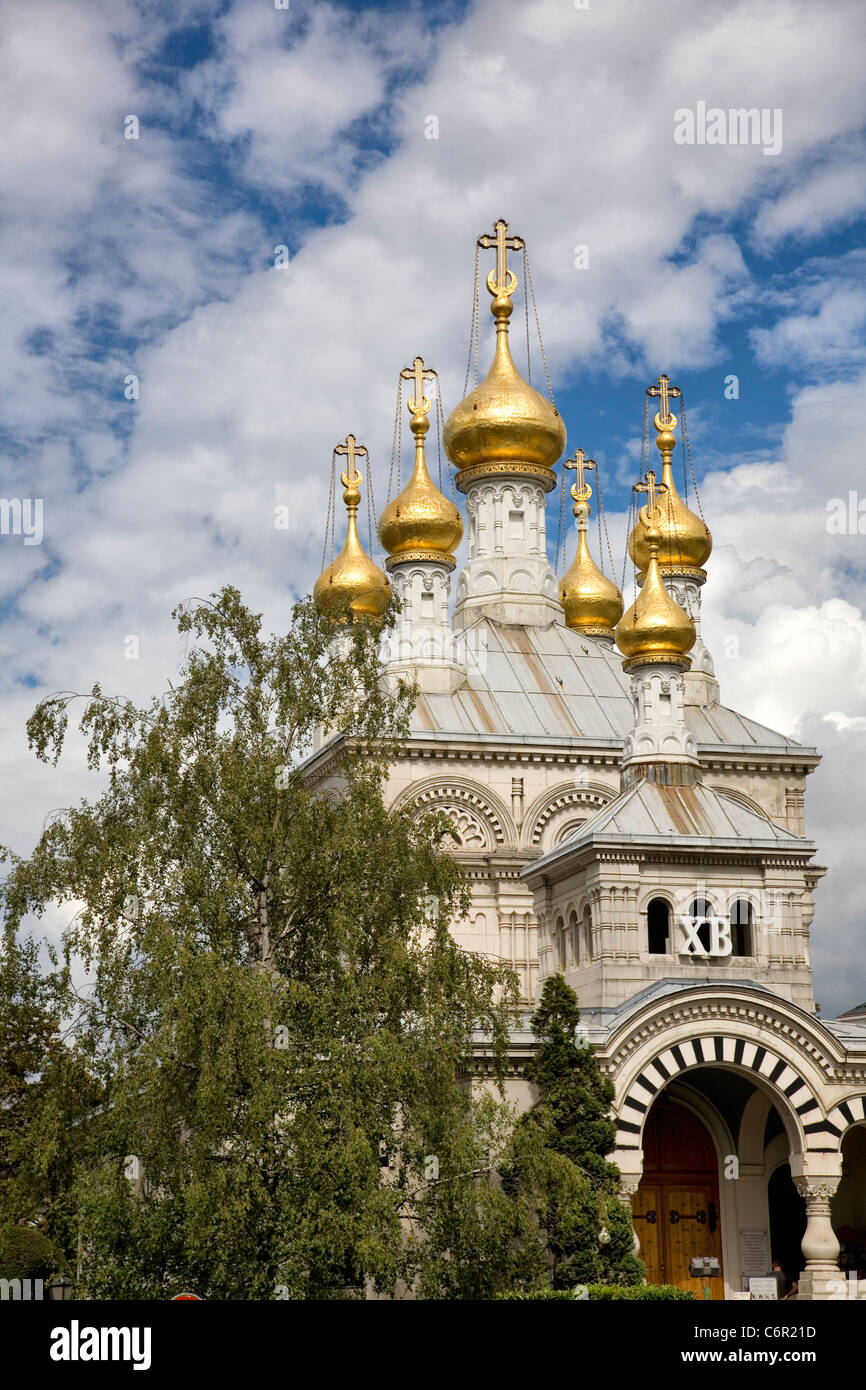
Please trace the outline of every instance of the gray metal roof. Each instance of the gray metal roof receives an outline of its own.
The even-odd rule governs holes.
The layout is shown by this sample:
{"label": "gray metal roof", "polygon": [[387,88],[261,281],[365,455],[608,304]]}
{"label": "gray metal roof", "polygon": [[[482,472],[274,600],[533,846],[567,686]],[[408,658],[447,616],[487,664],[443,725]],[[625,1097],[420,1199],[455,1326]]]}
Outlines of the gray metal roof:
{"label": "gray metal roof", "polygon": [[[505,626],[483,616],[473,627],[467,646],[467,680],[451,695],[421,694],[411,727],[417,736],[457,735],[556,740],[563,743],[575,740],[621,743],[633,724],[628,678],[623,671],[621,654],[609,642],[576,632],[555,621],[547,627]],[[706,708],[686,707],[687,724],[702,747],[734,747],[738,749],[806,752],[802,745],[721,705]]]}
{"label": "gray metal roof", "polygon": [[522,871],[521,877],[533,877],[571,856],[581,847],[597,841],[625,843],[652,847],[669,846],[682,848],[708,845],[715,849],[788,851],[811,856],[817,850],[814,843],[776,824],[723,792],[700,783],[690,786],[663,786],[644,780],[623,792],[579,827],[575,834],[549,853],[534,861]]}

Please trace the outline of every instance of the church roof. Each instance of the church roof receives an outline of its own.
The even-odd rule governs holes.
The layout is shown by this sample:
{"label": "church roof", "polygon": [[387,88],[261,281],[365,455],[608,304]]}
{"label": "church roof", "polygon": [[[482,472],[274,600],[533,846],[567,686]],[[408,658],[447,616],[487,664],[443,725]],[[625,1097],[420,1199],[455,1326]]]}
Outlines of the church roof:
{"label": "church roof", "polygon": [[714,851],[725,849],[755,849],[778,853],[786,850],[808,855],[815,853],[815,844],[772,822],[724,792],[699,783],[691,786],[663,786],[643,780],[622,793],[580,826],[577,832],[555,849],[532,863],[523,873],[532,876],[567,858],[584,845],[599,841],[608,845],[616,841],[644,846],[688,848],[711,846]]}
{"label": "church roof", "polygon": [[[627,675],[622,670],[622,656],[610,643],[555,622],[546,627],[501,625],[484,615],[472,626],[465,639],[466,680],[452,695],[424,693],[419,698],[411,727],[417,737],[467,736],[477,739],[621,744],[634,723]],[[814,751],[722,705],[703,708],[686,706],[687,725],[702,749],[729,748],[810,754]],[[457,654],[464,660],[463,642],[457,637]]]}

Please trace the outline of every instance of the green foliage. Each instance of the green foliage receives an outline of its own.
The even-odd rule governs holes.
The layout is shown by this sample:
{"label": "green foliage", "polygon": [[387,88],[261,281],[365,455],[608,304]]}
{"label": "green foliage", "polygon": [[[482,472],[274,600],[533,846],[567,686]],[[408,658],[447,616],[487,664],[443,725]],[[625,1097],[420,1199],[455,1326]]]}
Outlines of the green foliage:
{"label": "green foliage", "polygon": [[692,1301],[695,1297],[694,1293],[675,1286],[642,1284],[632,1285],[610,1284],[592,1284],[585,1286],[585,1291],[550,1289],[523,1292],[517,1291],[500,1294],[496,1298],[525,1301],[545,1301],[552,1300],[575,1301]]}
{"label": "green foliage", "polygon": [[0,1278],[48,1278],[62,1265],[62,1258],[53,1242],[44,1232],[33,1226],[5,1226],[0,1229]]}
{"label": "green foliage", "polygon": [[[41,971],[38,945],[31,937],[20,941],[9,923],[0,936],[0,1225],[14,1243],[57,1242],[61,1248],[70,1245],[68,1194],[83,1138],[80,1127],[70,1126],[69,1116],[85,1114],[99,1103],[99,1090],[77,1053],[63,1044],[60,1026],[69,977],[64,969]],[[63,1260],[49,1259],[48,1264],[56,1269]]]}
{"label": "green foliage", "polygon": [[[406,730],[414,692],[379,681],[379,630],[362,622],[334,629],[308,601],[296,605],[288,634],[267,639],[235,590],[178,612],[178,627],[192,645],[178,683],[143,710],[94,686],[81,719],[91,769],[102,769],[103,793],[51,820],[29,860],[11,859],[4,904],[9,942],[24,916],[59,900],[83,904],[64,938],[64,959],[51,976],[69,1038],[61,1055],[80,1082],[52,1086],[57,1119],[72,1138],[60,1189],[46,1179],[57,1167],[55,1118],[46,1127],[31,1106],[19,1129],[42,1177],[27,1199],[63,1230],[66,1253],[77,1251],[87,1297],[162,1298],[182,1287],[216,1299],[344,1298],[368,1288],[398,1293],[411,1284],[428,1297],[483,1297],[512,1275],[521,1226],[493,1173],[508,1136],[509,1114],[496,1095],[477,1103],[459,1077],[471,1052],[473,1030],[483,1029],[502,1068],[517,981],[511,972],[458,949],[447,927],[469,902],[460,869],[440,848],[448,820],[385,808],[382,791],[388,763]],[[31,744],[42,759],[56,761],[63,748],[72,695],[43,700],[28,723]],[[329,776],[317,782],[315,763],[300,767],[321,728],[333,733]],[[10,1068],[26,1100],[25,1074],[43,1065],[47,1040]],[[128,1154],[141,1158],[147,1181],[135,1187],[124,1173]],[[90,972],[86,992],[71,985],[73,964]],[[425,1176],[430,1154],[438,1159],[438,1181]]]}
{"label": "green foliage", "polygon": [[537,1232],[534,1281],[539,1280],[538,1270],[546,1266],[553,1289],[568,1290],[576,1284],[606,1283],[639,1284],[646,1271],[634,1254],[630,1210],[618,1199],[619,1171],[605,1156],[615,1145],[615,1126],[609,1114],[614,1092],[611,1081],[601,1075],[592,1047],[579,1047],[574,1039],[580,1016],[576,995],[558,973],[547,978],[531,1024],[540,1044],[524,1072],[539,1090],[538,1104],[518,1121],[509,1158],[503,1166],[503,1189],[525,1214],[530,1213]]}

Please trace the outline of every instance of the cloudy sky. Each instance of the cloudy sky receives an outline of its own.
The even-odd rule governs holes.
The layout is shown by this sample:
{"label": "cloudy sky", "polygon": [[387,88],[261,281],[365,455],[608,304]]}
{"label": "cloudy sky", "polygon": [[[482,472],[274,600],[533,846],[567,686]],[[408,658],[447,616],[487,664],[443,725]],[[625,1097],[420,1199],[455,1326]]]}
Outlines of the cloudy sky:
{"label": "cloudy sky", "polygon": [[[387,484],[397,371],[419,351],[440,370],[445,412],[461,397],[470,323],[475,236],[501,215],[528,241],[545,347],[570,440],[602,463],[616,545],[639,459],[644,387],[663,370],[684,388],[694,462],[715,544],[705,596],[705,629],[727,704],[822,749],[825,763],[809,782],[806,823],[832,873],[819,885],[813,945],[817,997],[828,1015],[866,998],[862,856],[866,771],[866,541],[863,439],[866,422],[866,137],[866,11],[861,0],[753,0],[721,6],[685,0],[487,0],[358,4],[284,0],[42,1],[0,3],[0,286],[0,440],[4,498],[43,499],[43,540],[0,535],[0,840],[26,853],[51,809],[80,797],[88,781],[75,759],[45,770],[28,754],[23,724],[40,694],[93,684],[143,699],[164,688],[182,653],[168,613],[176,602],[234,582],[275,627],[320,570],[331,447],[351,430],[369,445],[381,500]],[[745,107],[767,112],[764,144],[677,143],[675,111]],[[516,303],[515,354],[521,364],[523,301]],[[289,530],[274,527],[278,506],[289,507]],[[275,247],[288,247],[288,265],[275,268]]]}

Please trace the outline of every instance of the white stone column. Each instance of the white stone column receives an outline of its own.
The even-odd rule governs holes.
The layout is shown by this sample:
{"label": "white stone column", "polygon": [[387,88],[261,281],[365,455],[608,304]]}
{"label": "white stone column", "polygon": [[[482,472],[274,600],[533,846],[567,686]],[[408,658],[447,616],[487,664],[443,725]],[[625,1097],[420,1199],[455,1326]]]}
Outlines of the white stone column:
{"label": "white stone column", "polygon": [[[630,1211],[633,1212],[633,1203],[639,1187],[642,1174],[630,1172],[621,1176],[620,1187],[620,1196],[623,1202],[628,1206]],[[640,1242],[637,1229],[632,1220],[634,1253],[640,1257]]]}
{"label": "white stone column", "polygon": [[838,1263],[840,1246],[832,1226],[830,1211],[831,1200],[837,1189],[840,1178],[825,1175],[817,1176],[802,1175],[794,1178],[795,1185],[806,1201],[807,1226],[800,1246],[806,1264],[799,1280],[799,1298],[824,1301],[834,1295],[842,1278]]}

